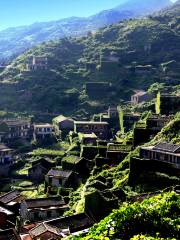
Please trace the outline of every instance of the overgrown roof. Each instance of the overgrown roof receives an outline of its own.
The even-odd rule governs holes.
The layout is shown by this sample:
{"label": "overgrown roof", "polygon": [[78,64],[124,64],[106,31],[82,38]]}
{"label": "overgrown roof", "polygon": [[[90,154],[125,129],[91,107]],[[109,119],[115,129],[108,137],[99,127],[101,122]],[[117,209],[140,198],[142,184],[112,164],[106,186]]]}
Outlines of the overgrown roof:
{"label": "overgrown roof", "polygon": [[161,142],[157,144],[154,148],[154,150],[159,150],[168,152],[173,153],[180,153],[180,145],[168,143],[166,142]]}

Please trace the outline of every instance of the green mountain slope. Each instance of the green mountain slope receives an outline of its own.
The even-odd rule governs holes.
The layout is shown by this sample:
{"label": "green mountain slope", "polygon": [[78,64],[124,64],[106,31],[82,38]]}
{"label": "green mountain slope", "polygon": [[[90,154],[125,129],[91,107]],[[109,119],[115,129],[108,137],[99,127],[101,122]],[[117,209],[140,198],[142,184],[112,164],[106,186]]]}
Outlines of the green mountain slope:
{"label": "green mountain slope", "polygon": [[116,8],[108,10],[103,11],[95,15],[85,18],[73,17],[56,21],[35,23],[29,26],[23,26],[15,28],[10,28],[0,32],[0,59],[12,57],[23,52],[23,51],[43,42],[71,36],[81,36],[85,35],[90,31],[96,31],[98,28],[106,26],[110,24],[116,23],[122,20],[137,17],[151,13],[162,9],[167,6],[171,4],[171,0],[153,0],[149,1],[135,0],[127,0],[123,1],[119,1],[120,5]]}
{"label": "green mountain slope", "polygon": [[[71,114],[80,110],[92,110],[102,108],[104,104],[117,103],[122,99],[128,100],[133,89],[145,89],[155,82],[163,82],[169,84],[178,84],[180,73],[180,45],[179,47],[180,37],[179,19],[180,5],[178,1],[178,3],[160,14],[151,16],[147,19],[131,20],[126,21],[101,29],[95,34],[91,34],[87,37],[72,39],[64,39],[54,42],[45,43],[21,55],[12,63],[11,67],[4,70],[0,75],[1,83],[0,95],[1,94],[0,108],[10,108],[13,110],[18,110],[60,112],[65,112]],[[112,84],[108,94],[106,94],[95,102],[88,98],[84,91],[83,87],[86,82],[98,82],[107,82]],[[30,72],[24,71],[26,64],[32,56],[48,56],[48,70]],[[120,60],[112,62],[108,59],[112,56],[116,56]]]}

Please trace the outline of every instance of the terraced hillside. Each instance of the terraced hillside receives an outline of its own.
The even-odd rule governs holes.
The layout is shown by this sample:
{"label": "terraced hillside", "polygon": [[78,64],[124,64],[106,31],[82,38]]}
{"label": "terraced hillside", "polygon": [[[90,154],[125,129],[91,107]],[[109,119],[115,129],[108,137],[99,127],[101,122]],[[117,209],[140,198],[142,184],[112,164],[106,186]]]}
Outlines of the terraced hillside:
{"label": "terraced hillside", "polygon": [[[81,112],[86,113],[86,111],[94,113],[96,111],[102,110],[104,106],[113,103],[118,103],[122,100],[129,100],[132,90],[140,88],[145,89],[155,82],[170,85],[175,85],[179,83],[180,71],[180,48],[179,44],[180,40],[179,21],[180,4],[178,0],[176,5],[158,14],[150,16],[149,18],[124,21],[114,25],[100,29],[96,34],[91,34],[87,37],[77,38],[67,38],[57,41],[45,43],[21,55],[7,68],[0,74],[1,84],[0,92],[1,96],[0,108],[21,111],[39,111],[58,112],[75,115]],[[110,83],[110,88],[106,94],[101,94],[101,99],[93,99],[85,93],[84,84],[88,82],[105,82]],[[26,65],[33,56],[44,56],[48,57],[48,70],[26,71]]]}

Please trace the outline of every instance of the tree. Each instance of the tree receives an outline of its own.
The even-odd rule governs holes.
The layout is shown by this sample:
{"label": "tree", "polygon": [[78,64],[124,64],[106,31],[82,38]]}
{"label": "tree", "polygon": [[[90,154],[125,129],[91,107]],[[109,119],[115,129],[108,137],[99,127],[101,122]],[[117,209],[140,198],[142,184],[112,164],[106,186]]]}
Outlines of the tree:
{"label": "tree", "polygon": [[123,135],[124,133],[124,114],[122,109],[120,109],[119,114],[119,118],[120,130]]}
{"label": "tree", "polygon": [[158,92],[156,100],[156,114],[160,114],[161,112],[161,96],[160,92]]}

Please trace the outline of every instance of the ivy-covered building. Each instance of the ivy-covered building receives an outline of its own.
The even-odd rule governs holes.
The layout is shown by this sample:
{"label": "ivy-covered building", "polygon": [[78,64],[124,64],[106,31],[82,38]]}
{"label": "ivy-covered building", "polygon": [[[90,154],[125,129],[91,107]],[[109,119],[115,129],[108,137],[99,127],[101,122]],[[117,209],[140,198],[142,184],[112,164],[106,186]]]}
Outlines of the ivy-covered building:
{"label": "ivy-covered building", "polygon": [[57,117],[52,120],[52,121],[54,128],[56,136],[62,138],[62,139],[65,138],[68,133],[74,129],[74,120],[70,118],[66,117],[62,115],[61,115]]}
{"label": "ivy-covered building", "polygon": [[161,94],[160,99],[160,110],[161,114],[170,115],[170,114],[174,114],[180,111],[180,95],[165,94]]}
{"label": "ivy-covered building", "polygon": [[74,132],[79,133],[90,134],[94,133],[98,138],[102,139],[106,139],[108,138],[110,134],[109,129],[109,124],[107,122],[103,122],[87,121],[75,121],[74,124]]}
{"label": "ivy-covered building", "polygon": [[161,142],[154,146],[144,147],[143,146],[140,150],[140,157],[146,160],[155,160],[169,163],[175,168],[180,168],[180,145],[167,143],[168,142]]}

